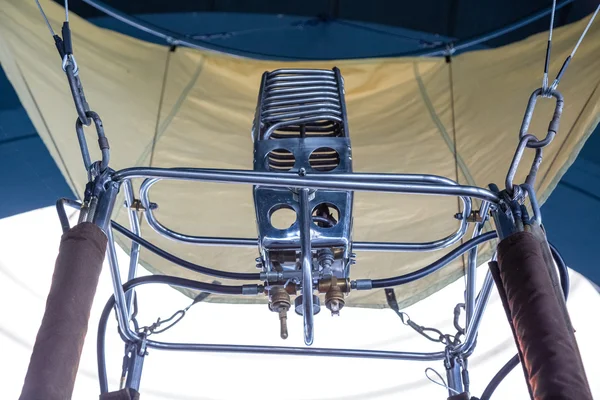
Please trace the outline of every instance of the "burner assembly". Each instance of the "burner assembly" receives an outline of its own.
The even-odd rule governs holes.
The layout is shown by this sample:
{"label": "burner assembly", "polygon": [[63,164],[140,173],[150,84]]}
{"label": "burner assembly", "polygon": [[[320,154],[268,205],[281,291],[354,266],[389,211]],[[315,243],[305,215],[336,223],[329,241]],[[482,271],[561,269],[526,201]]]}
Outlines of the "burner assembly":
{"label": "burner assembly", "polygon": [[[543,151],[557,135],[565,99],[556,88],[585,32],[559,72],[553,84],[548,86],[546,69],[543,86],[531,93],[519,133],[514,137],[518,143],[502,189],[493,183],[486,188],[461,184],[443,176],[423,174],[355,173],[345,101],[344,82],[339,69],[281,69],[263,73],[252,130],[253,170],[232,169],[136,167],[114,170],[110,167],[110,152],[101,117],[88,107],[73,54],[67,17],[60,38],[46,20],[62,60],[77,113],[76,133],[88,180],[81,200],[58,199],[57,208],[64,233],[43,321],[39,330],[21,398],[46,398],[47,388],[60,388],[60,399],[71,397],[96,286],[106,253],[114,290],[103,311],[98,327],[97,352],[101,399],[131,399],[138,395],[144,362],[150,350],[165,350],[368,358],[421,361],[444,361],[449,399],[469,399],[468,359],[475,349],[479,326],[494,283],[499,293],[519,351],[488,386],[492,392],[497,384],[521,359],[530,393],[549,393],[548,400],[556,393],[569,393],[563,398],[592,399],[564,300],[568,293],[568,270],[558,251],[548,243],[542,223],[542,215],[534,189]],[[187,310],[207,294],[230,296],[267,296],[269,310],[278,316],[281,339],[289,338],[287,323],[291,308],[303,318],[304,347],[202,343],[173,343],[154,339],[184,317]],[[243,238],[187,235],[162,226],[154,214],[158,205],[150,200],[150,187],[162,180],[245,185],[253,192],[258,237]],[[458,227],[451,235],[427,242],[362,242],[353,240],[353,206],[355,191],[452,197],[459,199],[460,213],[454,214]],[[392,351],[311,347],[315,337],[314,316],[324,307],[333,315],[340,315],[349,295],[357,291],[384,290],[388,304],[409,328],[442,346],[436,352]],[[418,325],[400,309],[393,289],[437,272],[461,256],[466,254],[465,295],[454,308],[454,335]],[[148,228],[165,238],[189,245],[258,248],[257,271],[241,272],[202,266],[170,253],[142,237],[142,217]],[[144,327],[137,322],[136,286],[160,283],[201,292],[191,305],[168,318]],[[429,252],[455,246],[439,259],[403,275],[370,280],[360,268],[350,268],[358,261],[353,251],[404,252]],[[207,276],[245,283],[238,285],[225,285],[167,275],[136,276],[142,247],[170,264]],[[126,345],[119,391],[109,392],[105,353],[106,322],[114,311],[120,336]],[[554,112],[542,140],[528,130],[539,97],[554,100]],[[476,287],[478,245],[500,239],[479,293]],[[117,257],[114,231],[131,241],[128,274],[122,274]],[[119,192],[123,192],[131,229],[111,220]],[[83,126],[95,128],[102,159],[92,162]],[[514,182],[525,151],[531,152],[533,161],[523,183]],[[71,227],[64,206],[80,210],[77,226]],[[493,228],[484,233],[484,224],[493,221]],[[464,327],[458,322],[464,308]],[[546,68],[551,53],[548,45]],[[458,244],[470,232],[471,238]]]}
{"label": "burner assembly", "polygon": [[[269,308],[281,316],[281,338],[287,338],[286,315],[291,303],[290,295],[295,296],[294,306],[296,312],[304,317],[305,343],[311,345],[313,340],[313,315],[320,311],[320,298],[315,292],[325,294],[325,307],[337,316],[345,303],[344,299],[350,288],[349,269],[354,260],[351,250],[352,210],[353,191],[316,190],[305,188],[276,188],[265,186],[254,186],[253,192],[255,205],[260,256],[256,266],[262,269],[261,278],[268,283]],[[352,173],[352,159],[344,96],[343,80],[338,68],[331,70],[277,70],[263,75],[252,133],[254,141],[254,172],[293,172],[300,177],[327,172],[332,175]]]}

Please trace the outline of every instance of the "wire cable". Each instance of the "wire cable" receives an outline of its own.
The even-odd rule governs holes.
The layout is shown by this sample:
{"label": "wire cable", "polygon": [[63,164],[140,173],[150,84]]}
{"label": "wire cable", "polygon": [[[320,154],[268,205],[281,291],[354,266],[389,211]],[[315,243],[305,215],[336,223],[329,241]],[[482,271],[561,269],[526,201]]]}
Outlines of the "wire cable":
{"label": "wire cable", "polygon": [[573,50],[570,56],[573,57],[575,54],[577,50],[583,39],[587,33],[600,9],[600,4],[599,4],[591,18],[583,32]]}
{"label": "wire cable", "polygon": [[556,90],[558,85],[568,66],[570,62],[574,56],[581,43],[583,39],[586,35],[597,15],[600,10],[600,3],[596,9],[578,40],[571,53],[566,59],[560,69],[553,83],[550,88],[550,91]]}
{"label": "wire cable", "polygon": [[35,0],[35,1],[40,12],[45,21],[46,24],[49,30],[51,35],[54,37],[56,34],[53,29],[40,3],[39,4],[39,0]]}
{"label": "wire cable", "polygon": [[552,35],[554,23],[556,7],[556,0],[553,0],[552,10],[550,24],[549,35],[548,39],[546,52],[544,69],[542,86],[543,92],[546,92],[548,88],[548,73],[551,50]]}

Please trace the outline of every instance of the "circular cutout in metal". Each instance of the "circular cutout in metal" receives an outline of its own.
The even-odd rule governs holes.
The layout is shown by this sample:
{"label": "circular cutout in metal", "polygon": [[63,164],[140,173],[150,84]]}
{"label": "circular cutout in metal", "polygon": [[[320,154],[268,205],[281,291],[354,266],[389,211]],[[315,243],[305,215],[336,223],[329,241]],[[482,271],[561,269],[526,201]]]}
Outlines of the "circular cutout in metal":
{"label": "circular cutout in metal", "polygon": [[340,157],[337,151],[331,148],[327,147],[322,147],[317,149],[312,152],[309,158],[309,163],[312,169],[316,171],[322,172],[326,172],[331,171],[338,167],[340,163]]}
{"label": "circular cutout in metal", "polygon": [[332,228],[338,224],[340,215],[339,211],[337,207],[330,203],[320,203],[313,209],[312,214],[312,219],[314,224],[322,228]]}
{"label": "circular cutout in metal", "polygon": [[274,208],[270,213],[269,219],[272,226],[277,229],[284,230],[289,228],[296,222],[297,218],[296,211],[291,207],[286,205],[282,205]]}
{"label": "circular cutout in metal", "polygon": [[294,167],[295,163],[295,158],[292,152],[286,149],[279,148],[270,151],[267,155],[267,166],[270,171],[279,172],[285,172],[289,171]]}

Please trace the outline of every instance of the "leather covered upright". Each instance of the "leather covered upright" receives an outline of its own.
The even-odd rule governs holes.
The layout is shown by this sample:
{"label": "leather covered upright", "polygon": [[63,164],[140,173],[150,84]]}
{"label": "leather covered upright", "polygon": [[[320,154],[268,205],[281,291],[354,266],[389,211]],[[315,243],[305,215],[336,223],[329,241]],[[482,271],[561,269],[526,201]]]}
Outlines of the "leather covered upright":
{"label": "leather covered upright", "polygon": [[92,223],[82,223],[72,228],[63,235],[48,296],[44,316],[36,340],[21,395],[20,400],[67,400],[71,398],[85,337],[87,332],[91,308],[103,263],[107,244],[107,238],[103,231]]}

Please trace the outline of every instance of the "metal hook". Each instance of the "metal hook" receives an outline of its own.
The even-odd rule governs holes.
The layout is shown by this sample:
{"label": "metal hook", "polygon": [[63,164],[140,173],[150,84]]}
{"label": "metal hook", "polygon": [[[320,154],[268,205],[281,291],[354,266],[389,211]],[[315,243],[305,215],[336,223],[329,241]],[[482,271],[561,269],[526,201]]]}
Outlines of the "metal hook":
{"label": "metal hook", "polygon": [[561,93],[555,90],[549,89],[545,91],[543,88],[538,88],[530,96],[519,134],[520,140],[528,134],[529,125],[530,125],[537,100],[537,97],[551,96],[556,98],[556,104],[553,116],[549,124],[547,135],[543,140],[539,140],[533,135],[534,140],[530,140],[526,147],[533,148],[539,148],[544,147],[552,141],[558,130],[564,104],[564,99]]}
{"label": "metal hook", "polygon": [[[522,136],[516,150],[505,180],[506,191],[512,196],[514,192],[514,186],[513,181],[522,158],[525,148],[530,147],[530,142],[538,140],[532,134]],[[527,183],[532,185],[535,181],[536,175],[542,160],[542,147],[536,147],[536,154],[530,170],[526,180]]]}
{"label": "metal hook", "polygon": [[78,117],[84,125],[88,126],[92,123],[87,114],[90,111],[84,93],[82,85],[76,70],[77,65],[73,57],[66,54],[63,60],[63,64],[74,102]]}
{"label": "metal hook", "polygon": [[[100,167],[100,172],[103,172],[108,166],[110,160],[110,156],[108,140],[105,135],[102,122],[98,114],[92,111],[86,111],[85,116],[94,122],[98,138],[98,142],[102,155]],[[84,123],[79,117],[76,122],[76,131],[85,168],[88,172],[88,179],[91,180],[91,171],[92,163],[83,128]]]}
{"label": "metal hook", "polygon": [[461,311],[461,309],[465,309],[465,304],[463,303],[458,303],[455,307],[453,313],[454,313],[453,324],[459,335],[461,335],[465,333],[465,329],[461,327],[459,322]]}

